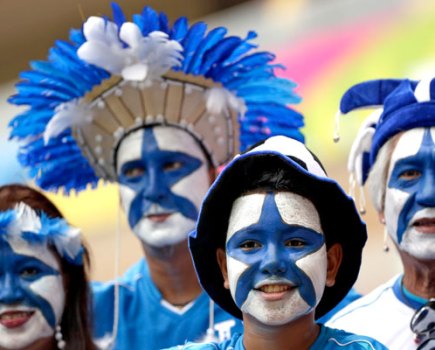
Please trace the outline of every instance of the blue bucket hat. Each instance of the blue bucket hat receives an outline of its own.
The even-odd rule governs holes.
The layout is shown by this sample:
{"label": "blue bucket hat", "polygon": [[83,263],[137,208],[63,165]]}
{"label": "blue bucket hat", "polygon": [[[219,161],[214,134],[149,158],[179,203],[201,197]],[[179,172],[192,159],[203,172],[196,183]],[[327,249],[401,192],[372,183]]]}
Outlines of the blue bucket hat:
{"label": "blue bucket hat", "polygon": [[337,275],[335,286],[326,287],[322,298],[316,309],[316,318],[321,317],[341,301],[356,281],[360,267],[362,250],[367,238],[366,227],[359,216],[352,199],[345,194],[338,183],[328,177],[319,161],[301,142],[282,136],[275,136],[242,155],[235,157],[225,168],[211,187],[203,202],[196,230],[189,236],[189,246],[200,283],[213,300],[225,310],[236,317],[242,318],[242,313],[233,300],[229,290],[225,289],[222,275],[216,257],[216,249],[225,247],[226,236],[232,204],[241,194],[255,189],[248,186],[261,178],[264,170],[277,169],[284,172],[286,178],[291,179],[292,185],[291,191],[307,198],[312,202],[318,211],[327,246],[337,243],[341,243],[343,250],[343,259]]}

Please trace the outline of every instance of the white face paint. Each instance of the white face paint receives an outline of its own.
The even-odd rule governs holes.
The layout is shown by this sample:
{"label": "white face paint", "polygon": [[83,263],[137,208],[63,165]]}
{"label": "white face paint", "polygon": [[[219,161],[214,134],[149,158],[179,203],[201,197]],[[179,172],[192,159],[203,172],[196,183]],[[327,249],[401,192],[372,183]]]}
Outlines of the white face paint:
{"label": "white face paint", "polygon": [[392,154],[389,168],[384,207],[385,220],[388,232],[400,249],[419,259],[435,259],[435,253],[435,128],[417,128],[404,132],[400,137]]}
{"label": "white face paint", "polygon": [[9,349],[21,349],[29,346],[41,338],[54,336],[55,326],[60,323],[65,304],[65,293],[59,263],[52,251],[41,245],[31,244],[20,238],[8,241],[0,240],[0,348]]}
{"label": "white face paint", "polygon": [[122,206],[128,218],[129,224],[135,234],[146,244],[151,246],[160,247],[176,244],[186,239],[189,233],[194,229],[200,206],[210,184],[207,162],[204,153],[192,136],[180,129],[173,127],[156,126],[151,128],[141,129],[130,134],[121,142],[117,155],[117,169],[119,178]]}
{"label": "white face paint", "polygon": [[325,244],[318,213],[312,203],[304,197],[288,192],[280,192],[275,194],[257,193],[241,196],[234,202],[229,221],[226,246],[228,277],[231,295],[243,313],[249,314],[266,325],[283,325],[313,311],[322,296],[326,281],[327,261]]}

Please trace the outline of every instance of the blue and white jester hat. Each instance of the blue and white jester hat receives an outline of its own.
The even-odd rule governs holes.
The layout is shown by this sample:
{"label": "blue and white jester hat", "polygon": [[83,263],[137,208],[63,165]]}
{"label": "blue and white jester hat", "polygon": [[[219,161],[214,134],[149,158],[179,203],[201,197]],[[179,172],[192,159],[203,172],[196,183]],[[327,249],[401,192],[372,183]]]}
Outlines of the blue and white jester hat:
{"label": "blue and white jester hat", "polygon": [[416,81],[405,79],[386,79],[366,81],[355,85],[348,89],[341,98],[340,107],[337,116],[337,125],[339,116],[362,108],[375,109],[362,124],[352,146],[348,161],[348,169],[351,175],[351,181],[355,180],[359,185],[363,186],[382,146],[391,138],[398,133],[415,128],[435,126],[435,77]]}
{"label": "blue and white jester hat", "polygon": [[23,140],[18,157],[22,164],[31,169],[31,174],[41,188],[49,190],[79,191],[90,185],[95,187],[100,179],[116,182],[115,160],[116,150],[124,136],[135,129],[156,125],[167,125],[181,128],[193,136],[207,152],[213,166],[224,164],[239,151],[273,134],[283,134],[303,141],[299,128],[304,125],[302,115],[290,108],[289,104],[297,103],[301,100],[294,92],[295,85],[292,81],[276,77],[274,71],[279,65],[272,64],[274,57],[273,53],[254,50],[256,46],[251,41],[257,35],[250,31],[245,38],[227,35],[226,27],[215,28],[207,32],[207,25],[201,21],[190,26],[185,17],[178,18],[171,27],[166,16],[146,6],[141,13],[133,15],[132,22],[127,22],[121,8],[113,3],[113,21],[106,17],[89,17],[81,30],[71,30],[69,41],[57,41],[49,51],[48,61],[31,61],[31,69],[20,74],[22,80],[16,85],[17,93],[8,100],[13,104],[30,106],[27,110],[14,118],[10,124],[12,128],[11,137]]}
{"label": "blue and white jester hat", "polygon": [[6,240],[7,242],[24,240],[31,244],[36,244],[50,246],[54,248],[60,256],[71,264],[76,265],[83,265],[83,248],[81,238],[81,233],[79,229],[71,226],[62,218],[51,218],[43,212],[39,215],[33,209],[23,202],[19,202],[14,209],[0,212],[0,240]]}

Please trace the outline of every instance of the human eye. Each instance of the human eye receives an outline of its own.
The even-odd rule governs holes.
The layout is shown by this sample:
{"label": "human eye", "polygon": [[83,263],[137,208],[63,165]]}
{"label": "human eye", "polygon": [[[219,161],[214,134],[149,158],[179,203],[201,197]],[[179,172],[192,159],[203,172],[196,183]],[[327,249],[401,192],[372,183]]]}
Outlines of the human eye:
{"label": "human eye", "polygon": [[289,239],[285,241],[284,245],[287,247],[298,248],[304,247],[307,244],[302,239],[294,238],[293,239]]}
{"label": "human eye", "polygon": [[179,161],[169,161],[171,162],[166,162],[163,166],[163,170],[166,171],[172,171],[180,169],[183,165],[183,163]]}
{"label": "human eye", "polygon": [[132,165],[124,168],[122,171],[123,176],[124,176],[128,179],[132,179],[140,177],[144,175],[145,171],[144,167],[140,165]]}
{"label": "human eye", "polygon": [[244,251],[250,251],[261,248],[262,246],[263,245],[259,242],[254,240],[245,240],[247,241],[243,241],[238,247]]}
{"label": "human eye", "polygon": [[37,276],[41,273],[41,270],[39,268],[30,266],[29,267],[25,267],[21,269],[20,274],[21,277],[24,278],[28,279],[29,278],[33,278]]}
{"label": "human eye", "polygon": [[421,176],[421,172],[417,170],[413,169],[409,169],[404,171],[399,174],[399,179],[409,181],[409,180],[413,180],[418,178]]}

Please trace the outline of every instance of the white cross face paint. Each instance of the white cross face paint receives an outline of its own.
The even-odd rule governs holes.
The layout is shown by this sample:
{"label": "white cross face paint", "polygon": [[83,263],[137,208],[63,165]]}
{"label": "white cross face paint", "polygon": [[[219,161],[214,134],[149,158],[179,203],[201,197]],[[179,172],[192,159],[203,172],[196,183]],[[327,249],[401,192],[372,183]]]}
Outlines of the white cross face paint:
{"label": "white cross face paint", "polygon": [[135,234],[148,246],[161,247],[176,244],[186,239],[189,233],[194,229],[200,206],[209,187],[210,181],[206,158],[203,151],[191,135],[184,131],[175,127],[155,126],[134,131],[121,142],[117,155],[117,169],[119,180],[122,206],[128,218],[129,224]]}
{"label": "white cross face paint", "polygon": [[228,227],[226,246],[228,277],[231,295],[242,312],[251,315],[263,324],[272,325],[283,325],[313,311],[321,299],[326,282],[327,260],[325,243],[318,212],[309,200],[299,195],[288,192],[257,193],[241,196],[233,204]]}
{"label": "white cross face paint", "polygon": [[31,244],[20,238],[8,241],[0,238],[0,348],[9,349],[22,349],[42,338],[54,336],[55,326],[60,323],[65,304],[65,292],[59,263],[53,253],[45,245]]}
{"label": "white cross face paint", "polygon": [[405,132],[400,136],[391,156],[385,198],[385,219],[388,232],[400,249],[419,259],[435,259],[435,128],[417,128]]}

